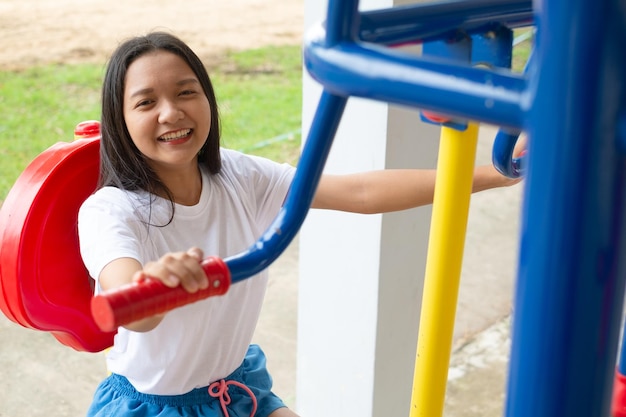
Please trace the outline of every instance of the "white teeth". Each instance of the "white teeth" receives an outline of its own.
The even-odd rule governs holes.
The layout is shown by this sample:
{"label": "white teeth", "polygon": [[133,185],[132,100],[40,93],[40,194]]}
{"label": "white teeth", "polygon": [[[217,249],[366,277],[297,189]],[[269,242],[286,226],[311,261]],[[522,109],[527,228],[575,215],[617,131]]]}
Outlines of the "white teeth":
{"label": "white teeth", "polygon": [[178,139],[187,136],[191,131],[191,129],[184,129],[186,130],[182,130],[175,132],[168,133],[160,137],[159,136],[159,140],[165,141],[169,141]]}

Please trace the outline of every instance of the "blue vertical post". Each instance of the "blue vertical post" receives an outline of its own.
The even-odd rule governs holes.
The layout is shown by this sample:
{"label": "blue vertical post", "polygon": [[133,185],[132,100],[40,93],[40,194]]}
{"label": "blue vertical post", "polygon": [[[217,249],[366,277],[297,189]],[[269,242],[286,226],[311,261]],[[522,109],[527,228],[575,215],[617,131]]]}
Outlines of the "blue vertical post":
{"label": "blue vertical post", "polygon": [[624,200],[626,191],[625,148],[619,139],[619,126],[625,115],[626,98],[625,32],[626,28],[624,0],[544,0],[535,2],[537,31],[535,64],[529,68],[530,86],[528,101],[529,163],[524,200],[519,274],[516,293],[512,346],[506,413],[507,417],[573,417],[608,416],[618,341],[626,272],[626,208]]}

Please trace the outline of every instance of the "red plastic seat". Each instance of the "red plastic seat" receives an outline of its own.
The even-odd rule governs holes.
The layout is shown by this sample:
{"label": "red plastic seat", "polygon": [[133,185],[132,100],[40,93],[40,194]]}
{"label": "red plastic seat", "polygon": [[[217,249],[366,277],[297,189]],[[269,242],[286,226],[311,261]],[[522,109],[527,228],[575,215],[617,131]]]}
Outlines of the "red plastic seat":
{"label": "red plastic seat", "polygon": [[80,351],[98,352],[112,345],[114,333],[103,333],[93,321],[90,309],[94,281],[90,278],[79,253],[77,229],[77,214],[82,203],[96,188],[99,164],[99,135],[88,139],[82,139],[69,143],[57,143],[35,158],[20,176],[9,193],[0,211],[0,308],[9,319],[25,327],[51,332],[61,343]]}

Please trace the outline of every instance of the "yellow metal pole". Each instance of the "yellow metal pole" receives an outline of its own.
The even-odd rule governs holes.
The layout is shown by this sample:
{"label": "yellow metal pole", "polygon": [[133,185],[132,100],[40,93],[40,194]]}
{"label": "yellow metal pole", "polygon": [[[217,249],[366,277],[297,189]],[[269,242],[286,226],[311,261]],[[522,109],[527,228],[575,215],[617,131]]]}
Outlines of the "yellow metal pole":
{"label": "yellow metal pole", "polygon": [[443,413],[445,394],[451,349],[467,223],[473,178],[478,132],[478,124],[470,123],[467,129],[463,132],[447,127],[442,127],[428,249],[418,342],[417,347],[410,417],[440,417]]}

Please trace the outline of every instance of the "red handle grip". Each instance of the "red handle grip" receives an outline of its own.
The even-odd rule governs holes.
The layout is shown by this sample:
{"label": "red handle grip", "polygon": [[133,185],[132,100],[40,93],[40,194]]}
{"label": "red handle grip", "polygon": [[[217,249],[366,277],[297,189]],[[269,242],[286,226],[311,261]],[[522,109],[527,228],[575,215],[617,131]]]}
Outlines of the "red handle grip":
{"label": "red handle grip", "polygon": [[169,311],[175,308],[213,296],[225,294],[230,286],[231,280],[228,268],[222,259],[215,257],[208,257],[201,262],[210,284],[206,289],[191,293],[179,286],[174,288],[168,287],[160,281],[153,279],[148,279],[128,284],[110,291],[104,292],[92,298],[91,303],[91,312],[96,323],[102,331],[107,332],[115,331],[120,326],[149,317]]}

